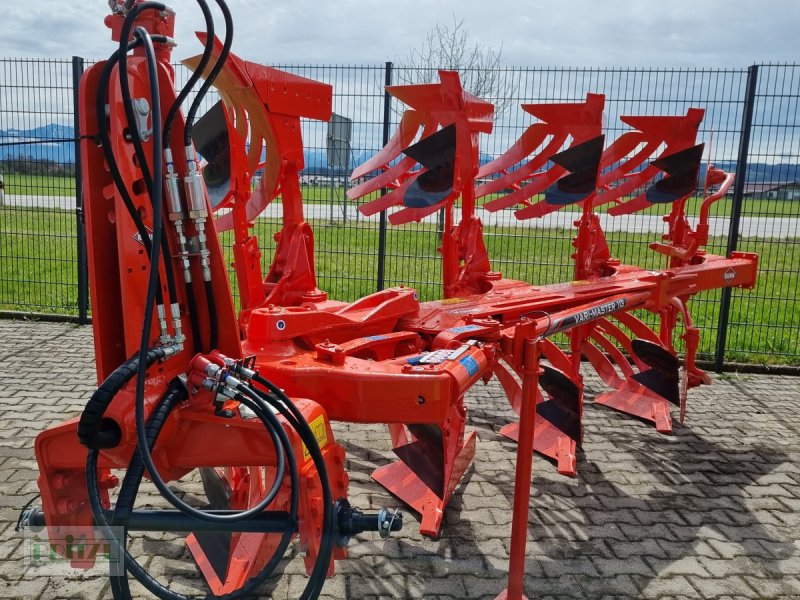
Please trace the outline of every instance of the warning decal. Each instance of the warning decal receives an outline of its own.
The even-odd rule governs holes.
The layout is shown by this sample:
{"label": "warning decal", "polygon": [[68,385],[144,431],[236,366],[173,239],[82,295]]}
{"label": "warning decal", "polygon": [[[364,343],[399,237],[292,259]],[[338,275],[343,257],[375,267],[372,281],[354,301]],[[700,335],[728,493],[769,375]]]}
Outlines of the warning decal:
{"label": "warning decal", "polygon": [[[318,444],[320,449],[322,449],[327,445],[328,441],[325,418],[324,415],[320,415],[308,424]],[[310,453],[304,443],[303,446],[303,450],[304,460],[307,461],[311,458]]]}

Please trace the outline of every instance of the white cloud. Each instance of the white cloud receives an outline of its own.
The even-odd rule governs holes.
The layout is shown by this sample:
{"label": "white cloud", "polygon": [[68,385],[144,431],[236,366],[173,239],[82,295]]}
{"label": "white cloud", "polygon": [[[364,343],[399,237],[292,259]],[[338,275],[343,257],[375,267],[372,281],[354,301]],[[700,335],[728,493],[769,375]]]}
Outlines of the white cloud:
{"label": "white cloud", "polygon": [[[746,0],[674,0],[670,2],[634,0],[563,0],[559,2],[536,0],[457,1],[401,0],[390,2],[375,0],[343,0],[329,3],[309,0],[274,0],[267,2],[228,0],[235,22],[235,51],[243,57],[263,63],[340,63],[375,64],[405,56],[410,47],[423,41],[426,31],[436,22],[450,23],[453,14],[463,19],[477,42],[494,48],[502,45],[508,66],[642,66],[739,67],[758,62],[796,62],[796,26],[800,19],[800,4],[794,0],[774,0],[766,4]],[[0,56],[68,57],[74,54],[101,59],[114,49],[102,20],[108,11],[105,1],[93,0],[79,3],[58,3],[57,8],[41,3],[22,3],[4,7]],[[191,32],[204,26],[194,1],[174,0],[173,7],[178,11],[177,58],[194,54],[200,47]]]}

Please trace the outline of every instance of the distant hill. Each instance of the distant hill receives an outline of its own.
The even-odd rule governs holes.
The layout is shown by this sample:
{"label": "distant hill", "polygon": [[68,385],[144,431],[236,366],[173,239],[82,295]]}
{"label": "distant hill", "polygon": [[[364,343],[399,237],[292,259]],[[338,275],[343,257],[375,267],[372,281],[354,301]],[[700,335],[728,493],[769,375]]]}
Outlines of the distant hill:
{"label": "distant hill", "polygon": [[55,124],[50,124],[27,130],[12,129],[6,130],[0,130],[0,160],[6,160],[21,157],[30,157],[36,160],[46,160],[59,163],[68,164],[74,164],[74,145],[72,141],[60,141],[69,140],[74,136],[72,127]]}
{"label": "distant hill", "polygon": [[[50,124],[27,130],[14,129],[0,130],[0,161],[14,159],[18,157],[30,157],[35,160],[44,160],[64,164],[74,164],[74,145],[71,140],[74,134],[72,127],[58,124]],[[747,182],[752,183],[800,180],[800,165],[792,163],[767,164],[763,163],[749,163]],[[303,174],[316,175],[326,175],[337,174],[327,166],[327,150],[316,148],[306,148],[304,152],[305,169]],[[351,169],[367,160],[375,151],[355,148],[351,150],[350,165]],[[735,170],[736,163],[732,161],[720,161],[714,165],[725,170]],[[481,153],[480,160],[481,164],[488,162],[494,157]],[[705,163],[701,171],[701,177],[705,170]]]}

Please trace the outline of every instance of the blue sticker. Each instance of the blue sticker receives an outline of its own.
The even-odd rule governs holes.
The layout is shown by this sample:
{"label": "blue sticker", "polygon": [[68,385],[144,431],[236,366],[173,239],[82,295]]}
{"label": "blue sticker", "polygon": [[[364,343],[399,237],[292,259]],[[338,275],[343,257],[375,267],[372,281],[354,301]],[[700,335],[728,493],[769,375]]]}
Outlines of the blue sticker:
{"label": "blue sticker", "polygon": [[472,324],[474,325],[468,325],[451,328],[450,331],[457,334],[476,330],[481,329],[481,326]]}
{"label": "blue sticker", "polygon": [[469,375],[472,376],[476,375],[478,373],[479,367],[477,363],[473,357],[468,354],[459,360],[459,363],[463,365],[466,369]]}
{"label": "blue sticker", "polygon": [[411,365],[417,365],[421,364],[422,355],[414,357],[407,359],[407,363]]}
{"label": "blue sticker", "polygon": [[373,336],[369,336],[364,338],[365,340],[370,341],[378,341],[386,339],[386,336],[382,335],[375,335]]}
{"label": "blue sticker", "polygon": [[286,324],[285,321],[281,320],[279,320],[278,322],[277,320],[276,326],[278,330],[282,331],[286,328]]}

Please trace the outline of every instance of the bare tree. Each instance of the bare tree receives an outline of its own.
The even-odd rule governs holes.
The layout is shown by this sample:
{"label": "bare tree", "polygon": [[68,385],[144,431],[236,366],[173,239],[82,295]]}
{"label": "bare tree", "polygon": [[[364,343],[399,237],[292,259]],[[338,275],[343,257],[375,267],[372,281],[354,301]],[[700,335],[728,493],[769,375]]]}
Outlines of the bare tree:
{"label": "bare tree", "polygon": [[496,116],[500,116],[508,107],[511,95],[509,79],[506,72],[502,70],[503,52],[502,44],[498,49],[487,47],[473,41],[469,30],[465,25],[463,19],[457,19],[454,13],[452,25],[436,24],[427,32],[425,40],[422,45],[411,49],[406,57],[397,60],[398,66],[396,73],[398,82],[403,84],[420,83],[429,83],[438,81],[437,69],[454,70],[459,72],[464,89],[481,98],[494,103]]}

